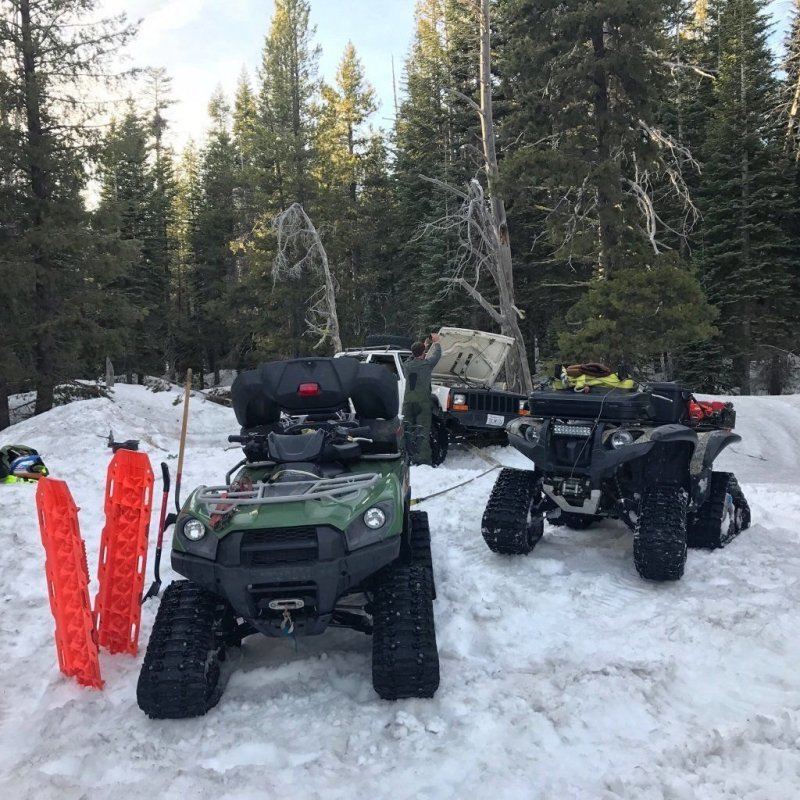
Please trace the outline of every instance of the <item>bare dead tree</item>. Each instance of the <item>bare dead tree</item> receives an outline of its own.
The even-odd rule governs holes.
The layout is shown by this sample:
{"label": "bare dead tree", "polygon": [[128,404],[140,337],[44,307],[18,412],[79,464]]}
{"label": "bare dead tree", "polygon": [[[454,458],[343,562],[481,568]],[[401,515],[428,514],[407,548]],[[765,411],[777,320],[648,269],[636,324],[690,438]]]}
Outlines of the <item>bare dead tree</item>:
{"label": "bare dead tree", "polygon": [[273,262],[272,275],[274,281],[307,276],[318,286],[309,299],[306,320],[309,332],[319,338],[315,345],[316,349],[329,340],[337,352],[343,350],[336,304],[337,283],[331,271],[329,261],[319,233],[301,205],[294,203],[271,220],[271,227],[277,238],[277,254]]}
{"label": "bare dead tree", "polygon": [[[526,393],[532,389],[532,383],[526,348],[518,321],[524,316],[514,303],[513,267],[504,199],[499,189],[499,175],[492,101],[490,0],[461,0],[474,14],[478,24],[480,47],[479,77],[480,89],[480,105],[466,95],[459,95],[475,112],[480,120],[483,156],[488,198],[477,180],[471,182],[466,193],[455,191],[463,197],[462,207],[454,217],[440,221],[439,228],[448,227],[457,229],[461,245],[460,255],[453,273],[447,280],[450,288],[460,287],[486,310],[504,334],[515,339],[505,366],[509,388]],[[496,306],[485,299],[478,288],[481,275],[489,275],[496,286],[499,302]],[[473,281],[464,277],[471,268]]]}
{"label": "bare dead tree", "polygon": [[[515,327],[519,336],[517,320],[524,318],[524,312],[514,305],[512,296],[510,307],[504,309],[502,302],[492,303],[485,296],[479,287],[488,277],[498,290],[503,280],[500,253],[502,245],[494,221],[490,204],[486,197],[481,182],[474,177],[464,192],[434,179],[426,180],[458,197],[461,203],[457,211],[428,224],[421,232],[420,236],[432,233],[452,234],[458,243],[455,265],[450,274],[442,279],[444,286],[440,296],[446,295],[457,289],[467,293],[507,335],[514,335],[511,331]],[[528,391],[523,381],[515,381],[507,368],[508,382],[521,391]]]}

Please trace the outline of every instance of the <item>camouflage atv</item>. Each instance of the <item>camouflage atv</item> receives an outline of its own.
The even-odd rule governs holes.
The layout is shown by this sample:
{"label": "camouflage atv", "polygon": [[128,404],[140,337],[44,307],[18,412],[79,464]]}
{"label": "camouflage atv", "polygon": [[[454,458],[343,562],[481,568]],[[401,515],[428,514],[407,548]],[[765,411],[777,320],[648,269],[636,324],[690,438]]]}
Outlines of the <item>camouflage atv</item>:
{"label": "camouflage atv", "polygon": [[507,427],[509,444],[533,461],[533,470],[504,469],[500,472],[481,521],[483,538],[492,551],[505,554],[528,554],[542,537],[545,519],[552,525],[583,531],[601,519],[619,519],[633,531],[633,556],[636,569],[643,578],[656,581],[678,580],[684,573],[688,547],[712,549],[722,547],[750,525],[750,507],[733,473],[715,470],[714,462],[725,448],[742,440],[733,430],[736,415],[731,403],[699,403],[688,389],[673,383],[654,383],[634,391],[595,387],[589,392],[540,390],[529,395],[529,416],[514,420]]}
{"label": "camouflage atv", "polygon": [[220,698],[223,688],[220,666],[227,648],[240,645],[244,637],[257,633],[271,637],[320,635],[329,627],[349,628],[372,635],[372,681],[377,694],[384,699],[433,696],[440,682],[433,610],[434,588],[427,514],[410,510],[409,469],[398,418],[398,381],[383,368],[348,358],[311,358],[266,364],[238,376],[232,388],[233,407],[242,431],[228,440],[241,443],[246,457],[228,473],[224,486],[199,486],[188,498],[175,523],[172,547],[172,567],[188,580],[174,581],[166,590],[157,615],[138,682],[137,697],[140,708],[152,718],[180,718],[205,714]]}

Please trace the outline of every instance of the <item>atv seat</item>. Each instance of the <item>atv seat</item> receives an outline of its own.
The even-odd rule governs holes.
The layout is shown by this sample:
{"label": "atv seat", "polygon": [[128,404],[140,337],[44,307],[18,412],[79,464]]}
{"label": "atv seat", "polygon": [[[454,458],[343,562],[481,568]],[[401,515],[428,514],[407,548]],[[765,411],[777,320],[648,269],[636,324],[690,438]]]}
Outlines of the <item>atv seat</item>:
{"label": "atv seat", "polygon": [[268,433],[268,448],[271,459],[277,462],[312,462],[322,457],[325,440],[325,434],[323,430],[317,430],[312,433],[307,433],[300,435],[282,435],[274,432]]}

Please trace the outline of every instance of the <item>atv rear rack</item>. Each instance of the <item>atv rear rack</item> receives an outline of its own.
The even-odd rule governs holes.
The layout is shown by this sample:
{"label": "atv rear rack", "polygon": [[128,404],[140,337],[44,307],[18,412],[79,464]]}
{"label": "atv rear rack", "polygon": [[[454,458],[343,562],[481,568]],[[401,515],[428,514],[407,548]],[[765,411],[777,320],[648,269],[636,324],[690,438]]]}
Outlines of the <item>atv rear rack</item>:
{"label": "atv rear rack", "polygon": [[372,489],[382,476],[378,473],[363,473],[316,479],[278,483],[261,482],[248,489],[239,489],[234,485],[205,487],[197,493],[196,500],[199,505],[207,506],[212,514],[238,506],[264,505],[320,499],[328,499],[336,501],[355,493]]}

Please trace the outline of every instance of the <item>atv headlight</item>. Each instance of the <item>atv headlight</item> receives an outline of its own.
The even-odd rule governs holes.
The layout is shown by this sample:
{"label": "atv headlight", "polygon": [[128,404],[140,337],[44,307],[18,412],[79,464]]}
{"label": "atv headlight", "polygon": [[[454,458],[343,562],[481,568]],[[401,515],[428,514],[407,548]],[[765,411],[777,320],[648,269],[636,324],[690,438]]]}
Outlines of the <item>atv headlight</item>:
{"label": "atv headlight", "polygon": [[633,443],[635,438],[633,434],[629,431],[620,429],[613,432],[610,437],[610,443],[614,449],[618,449],[624,447]]}
{"label": "atv headlight", "polygon": [[201,540],[206,534],[206,527],[199,519],[189,519],[183,526],[183,535],[189,540],[195,542]]}
{"label": "atv headlight", "polygon": [[537,444],[540,439],[540,432],[538,426],[530,425],[525,425],[524,436],[526,441],[532,444]]}
{"label": "atv headlight", "polygon": [[365,512],[363,516],[364,523],[372,530],[376,530],[382,527],[386,521],[386,515],[380,508],[372,507]]}
{"label": "atv headlight", "polygon": [[345,530],[345,535],[348,551],[352,552],[361,548],[380,543],[389,537],[396,520],[395,507],[393,501],[381,501],[375,506],[368,508],[363,514],[357,515]]}

